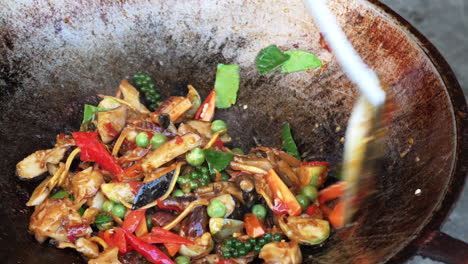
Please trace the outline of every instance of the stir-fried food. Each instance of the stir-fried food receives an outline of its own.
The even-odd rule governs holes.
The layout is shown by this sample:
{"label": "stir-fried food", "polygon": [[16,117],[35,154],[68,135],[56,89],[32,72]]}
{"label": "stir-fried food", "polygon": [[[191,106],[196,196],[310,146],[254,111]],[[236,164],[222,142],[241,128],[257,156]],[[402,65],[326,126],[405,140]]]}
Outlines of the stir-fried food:
{"label": "stir-fried food", "polygon": [[22,180],[46,176],[33,193],[27,205],[35,207],[28,227],[39,243],[48,240],[59,248],[73,248],[84,255],[90,264],[144,262],[167,264],[172,263],[248,263],[259,257],[267,263],[301,263],[302,257],[299,245],[316,245],[324,242],[330,235],[330,223],[339,226],[342,213],[329,205],[342,194],[343,185],[318,192],[327,178],[328,162],[301,161],[288,124],[283,131],[283,150],[270,147],[258,146],[245,153],[230,138],[228,125],[222,120],[213,120],[216,107],[225,108],[235,103],[238,86],[238,73],[233,75],[237,80],[229,84],[229,73],[239,71],[238,67],[220,67],[217,74],[216,87],[203,103],[195,87],[189,85],[187,97],[173,96],[164,101],[154,89],[154,84],[148,76],[141,74],[135,76],[136,83],[146,95],[151,111],[140,101],[139,91],[126,80],[122,81],[116,96],[103,96],[97,107],[86,105],[81,131],[67,135],[59,134],[54,148],[35,152],[17,164],[17,174]]}

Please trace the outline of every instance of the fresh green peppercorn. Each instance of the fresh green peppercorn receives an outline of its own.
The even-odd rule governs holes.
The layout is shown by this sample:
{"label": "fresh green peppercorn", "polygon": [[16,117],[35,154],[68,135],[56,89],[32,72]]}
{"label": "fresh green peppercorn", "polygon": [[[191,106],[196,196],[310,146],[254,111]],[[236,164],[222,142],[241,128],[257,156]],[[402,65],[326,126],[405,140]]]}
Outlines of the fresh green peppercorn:
{"label": "fresh green peppercorn", "polygon": [[145,132],[141,132],[137,135],[136,140],[136,145],[141,147],[146,148],[148,146],[149,142],[149,138],[147,133]]}
{"label": "fresh green peppercorn", "polygon": [[202,149],[198,148],[195,148],[191,150],[191,152],[186,155],[186,159],[189,164],[193,166],[197,166],[201,165],[204,161],[205,159],[205,155]]}
{"label": "fresh green peppercorn", "polygon": [[237,250],[233,250],[231,254],[233,255],[231,256],[235,258],[239,257],[239,252]]}
{"label": "fresh green peppercorn", "polygon": [[203,180],[200,181],[200,186],[204,186],[203,187],[208,185],[208,182]]}
{"label": "fresh green peppercorn", "polygon": [[304,195],[302,194],[300,194],[296,196],[296,199],[301,206],[302,208],[302,210],[306,210],[310,204],[310,200]]}
{"label": "fresh green peppercorn", "polygon": [[254,252],[259,253],[261,250],[262,246],[260,245],[255,245],[254,248]]}
{"label": "fresh green peppercorn", "polygon": [[249,241],[254,247],[257,243],[255,238],[251,238],[250,240],[249,238]]}
{"label": "fresh green peppercorn", "polygon": [[242,246],[242,242],[240,242],[240,241],[236,239],[234,243],[234,247],[237,249],[238,249]]}
{"label": "fresh green peppercorn", "polygon": [[316,199],[318,195],[318,191],[316,187],[310,185],[305,187],[304,187],[301,192],[301,194],[305,196],[312,202]]}
{"label": "fresh green peppercorn", "polygon": [[246,253],[248,253],[246,249],[240,249],[238,250],[239,256],[244,256],[248,254]]}
{"label": "fresh green peppercorn", "polygon": [[[227,124],[222,120],[214,120],[211,125],[211,129],[212,133],[215,133],[219,131],[227,129]],[[221,134],[221,135],[225,134],[225,132]]]}
{"label": "fresh green peppercorn", "polygon": [[116,216],[117,216],[122,219],[125,216],[127,209],[126,207],[119,203],[117,204],[115,204],[112,209],[112,214]]}
{"label": "fresh green peppercorn", "polygon": [[104,231],[110,229],[114,226],[114,222],[112,221],[108,222],[102,223],[95,223],[96,228],[97,228],[102,231]]}
{"label": "fresh green peppercorn", "polygon": [[268,243],[272,241],[273,239],[273,235],[270,233],[266,233],[263,237],[266,241]]}
{"label": "fresh green peppercorn", "polygon": [[253,244],[249,241],[251,240],[244,242],[244,246],[247,251],[251,251],[253,248]]}
{"label": "fresh green peppercorn", "polygon": [[226,172],[221,172],[221,181],[227,181],[231,178],[230,177]]}
{"label": "fresh green peppercorn", "polygon": [[207,212],[210,217],[224,217],[224,214],[225,216],[227,210],[226,207],[221,201],[217,200],[211,200],[209,205],[207,208]]}
{"label": "fresh green peppercorn", "polygon": [[102,206],[102,210],[105,212],[111,212],[112,209],[114,205],[114,204],[115,203],[110,200],[106,200],[103,204]]}
{"label": "fresh green peppercorn", "polygon": [[175,260],[176,264],[189,264],[190,262],[190,258],[186,256],[179,256],[175,258]]}
{"label": "fresh green peppercorn", "polygon": [[244,153],[242,149],[237,147],[235,148],[234,149],[233,147],[232,152],[244,155]]}
{"label": "fresh green peppercorn", "polygon": [[280,242],[282,239],[282,235],[278,233],[277,233],[273,235],[273,241],[278,242]]}
{"label": "fresh green peppercorn", "polygon": [[191,180],[186,176],[180,176],[177,180],[178,183],[182,185],[187,183]]}
{"label": "fresh green peppercorn", "polygon": [[202,180],[208,182],[212,179],[211,178],[208,174],[203,174],[202,176]]}
{"label": "fresh green peppercorn", "polygon": [[222,256],[223,254],[223,258],[227,259],[231,258],[232,254],[228,251],[223,251]]}
{"label": "fresh green peppercorn", "polygon": [[209,173],[209,169],[206,167],[198,167],[198,170],[203,174],[208,174]]}
{"label": "fresh green peppercorn", "polygon": [[202,175],[201,173],[197,171],[193,171],[191,174],[191,178],[194,179],[199,179],[203,176]]}
{"label": "fresh green peppercorn", "polygon": [[258,239],[258,244],[262,246],[266,244],[266,242],[265,238],[261,237],[259,238]]}
{"label": "fresh green peppercorn", "polygon": [[197,189],[199,186],[199,182],[195,180],[191,180],[193,181],[190,181],[190,189],[193,190]]}
{"label": "fresh green peppercorn", "polygon": [[159,147],[166,142],[167,142],[167,138],[164,134],[158,133],[154,135],[151,140],[152,148],[153,149],[155,149]]}
{"label": "fresh green peppercorn", "polygon": [[182,190],[178,189],[177,189],[173,191],[172,194],[173,197],[180,197],[184,195],[185,194]]}
{"label": "fresh green peppercorn", "polygon": [[266,209],[263,205],[259,204],[257,204],[252,207],[252,213],[260,219],[264,219],[265,218],[267,214],[267,210]]}
{"label": "fresh green peppercorn", "polygon": [[233,245],[233,240],[232,239],[228,239],[225,243],[224,246],[228,248],[232,247]]}

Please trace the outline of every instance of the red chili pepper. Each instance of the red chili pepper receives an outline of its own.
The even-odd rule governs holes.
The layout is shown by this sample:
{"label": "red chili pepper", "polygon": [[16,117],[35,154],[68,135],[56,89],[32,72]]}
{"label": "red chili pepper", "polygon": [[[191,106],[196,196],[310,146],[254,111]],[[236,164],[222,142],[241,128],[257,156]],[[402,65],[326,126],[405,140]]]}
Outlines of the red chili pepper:
{"label": "red chili pepper", "polygon": [[67,233],[67,237],[70,241],[70,242],[74,243],[76,239],[76,237],[82,235],[87,229],[89,227],[83,224],[75,224],[77,225],[72,225],[66,226]]}
{"label": "red chili pepper", "polygon": [[175,256],[178,252],[180,250],[181,246],[180,244],[164,243],[164,245],[166,248],[168,252],[171,257]]}
{"label": "red chili pepper", "polygon": [[345,206],[344,200],[340,200],[331,211],[329,211],[326,213],[331,224],[334,228],[339,228],[343,226],[344,224],[344,204]]}
{"label": "red chili pepper", "polygon": [[279,177],[273,169],[270,169],[266,177],[267,182],[273,194],[274,198],[274,206],[273,211],[278,215],[282,215],[287,213],[291,216],[295,216],[299,215],[302,211],[302,209],[299,203],[293,194]]}
{"label": "red chili pepper", "polygon": [[174,206],[170,206],[164,205],[162,201],[161,200],[157,200],[158,207],[163,210],[173,210],[178,212],[182,212],[183,210],[184,209]]}
{"label": "red chili pepper", "polygon": [[104,232],[103,231],[99,231],[99,237],[100,237],[111,247],[116,247],[119,249],[119,253],[121,254],[125,254],[131,251],[131,247],[127,244],[125,237],[125,235],[122,231],[121,229],[117,228],[115,229],[111,229]]}
{"label": "red chili pepper", "polygon": [[129,184],[133,194],[137,194],[139,190],[143,184],[142,182],[128,182],[128,184]]}
{"label": "red chili pepper", "polygon": [[141,240],[147,243],[154,244],[164,244],[168,243],[170,244],[189,245],[194,245],[194,242],[184,238],[175,238],[171,237],[157,236],[151,233],[145,235],[140,237]]}
{"label": "red chili pepper", "polygon": [[123,229],[132,233],[135,231],[141,220],[146,221],[145,218],[146,209],[139,209],[137,210],[131,211],[131,212],[127,214],[123,223],[122,226]]}
{"label": "red chili pepper", "polygon": [[324,189],[319,192],[318,197],[319,202],[321,205],[327,202],[328,201],[335,199],[343,195],[345,190],[346,184],[346,182],[342,181],[339,182],[334,184]]}
{"label": "red chili pepper", "polygon": [[176,137],[175,142],[177,144],[182,144],[184,141],[182,137]]}
{"label": "red chili pepper", "polygon": [[245,214],[244,219],[246,234],[253,238],[255,238],[260,237],[266,233],[265,230],[258,219],[255,214],[251,213],[247,214]]}
{"label": "red chili pepper", "polygon": [[302,165],[307,166],[329,166],[330,164],[329,162],[315,161],[309,161],[305,162],[302,162]]}
{"label": "red chili pepper", "polygon": [[177,244],[194,245],[194,242],[183,237],[173,233],[160,227],[153,227],[150,234],[143,236],[147,238],[144,239],[154,240],[153,241],[160,239],[161,240],[167,239],[167,241],[157,242],[151,242],[154,243],[172,243]]}
{"label": "red chili pepper", "polygon": [[80,158],[83,161],[94,161],[98,163],[103,169],[111,172],[117,175],[123,173],[123,170],[117,162],[111,155],[104,145],[97,140],[98,132],[75,132],[71,134],[74,138],[76,145],[81,149]]}
{"label": "red chili pepper", "polygon": [[214,145],[218,147],[218,148],[222,150],[224,147],[224,145],[221,139],[218,138],[214,143]]}
{"label": "red chili pepper", "polygon": [[312,205],[310,206],[306,209],[305,213],[312,216],[313,215],[314,215],[318,208],[317,206]]}
{"label": "red chili pepper", "polygon": [[[161,251],[155,246],[152,245],[145,242],[133,235],[128,231],[124,229],[121,229],[124,233],[128,243],[138,252],[142,255],[149,261],[152,263],[157,264],[174,264],[174,263],[171,258],[170,258]],[[116,228],[114,229],[118,229],[120,228]]]}
{"label": "red chili pepper", "polygon": [[212,90],[209,94],[205,100],[200,106],[195,115],[195,119],[196,119],[204,121],[208,121],[208,122],[212,120],[214,116],[216,98],[216,94],[215,90]]}
{"label": "red chili pepper", "polygon": [[239,263],[232,259],[223,259],[218,262],[215,264],[239,264]]}

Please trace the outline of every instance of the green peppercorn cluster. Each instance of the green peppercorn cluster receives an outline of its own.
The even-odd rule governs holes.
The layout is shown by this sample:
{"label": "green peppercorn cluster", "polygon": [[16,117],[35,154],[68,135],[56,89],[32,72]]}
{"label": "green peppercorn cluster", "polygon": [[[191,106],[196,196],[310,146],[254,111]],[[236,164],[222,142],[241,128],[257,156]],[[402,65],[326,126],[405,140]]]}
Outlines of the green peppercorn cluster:
{"label": "green peppercorn cluster", "polygon": [[256,238],[252,238],[248,240],[242,242],[235,238],[230,238],[223,244],[222,249],[222,256],[225,258],[235,258],[247,255],[249,252],[254,251],[255,253],[259,253],[263,246],[268,243],[273,242],[273,241],[278,242],[282,240],[282,235],[278,234],[266,233],[264,236]]}
{"label": "green peppercorn cluster", "polygon": [[178,179],[179,187],[186,192],[189,192],[194,190],[201,186],[207,186],[211,181],[212,183],[212,176],[211,176],[208,168],[203,166],[198,166],[191,172],[181,176]]}
{"label": "green peppercorn cluster", "polygon": [[162,101],[161,96],[155,89],[155,85],[150,77],[142,73],[136,73],[133,78],[136,84],[144,94],[147,101],[151,103],[150,108],[151,110],[155,110],[159,105]]}

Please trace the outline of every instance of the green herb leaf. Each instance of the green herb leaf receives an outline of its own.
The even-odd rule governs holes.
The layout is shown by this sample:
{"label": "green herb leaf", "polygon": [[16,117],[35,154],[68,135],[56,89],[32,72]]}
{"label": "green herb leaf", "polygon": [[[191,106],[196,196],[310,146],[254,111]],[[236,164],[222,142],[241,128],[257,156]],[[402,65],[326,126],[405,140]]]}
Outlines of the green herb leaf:
{"label": "green herb leaf", "polygon": [[301,71],[309,69],[316,68],[322,66],[322,62],[314,55],[306,51],[302,50],[294,50],[290,51],[286,51],[284,54],[288,55],[291,57],[281,65],[281,73],[287,73]]}
{"label": "green herb leaf", "polygon": [[84,108],[84,112],[82,124],[85,124],[90,122],[94,120],[97,112],[107,111],[111,110],[106,108],[101,108],[94,106],[86,104],[85,104]]}
{"label": "green herb leaf", "polygon": [[66,191],[62,189],[53,194],[48,197],[51,199],[60,199],[64,198],[69,197],[69,193]]}
{"label": "green herb leaf", "polygon": [[215,169],[220,172],[226,168],[233,159],[234,155],[234,154],[226,152],[218,151],[208,149],[204,151],[206,160],[207,161],[210,172],[212,173],[216,172],[213,170]]}
{"label": "green herb leaf", "polygon": [[94,224],[99,224],[106,223],[112,221],[113,221],[113,220],[112,216],[105,214],[104,214],[100,213],[102,214],[98,214],[95,219]]}
{"label": "green herb leaf", "polygon": [[83,215],[87,208],[85,207],[81,207],[78,211],[79,215],[82,216],[83,216]]}
{"label": "green herb leaf", "polygon": [[296,144],[292,136],[292,135],[289,123],[286,123],[283,128],[281,135],[282,141],[282,148],[284,148],[288,154],[289,154],[300,160],[301,160],[299,152]]}
{"label": "green herb leaf", "polygon": [[290,58],[290,56],[281,52],[276,45],[271,45],[266,48],[260,51],[256,58],[256,67],[258,72],[262,75],[272,71]]}
{"label": "green herb leaf", "polygon": [[227,108],[236,103],[237,95],[239,88],[240,79],[239,70],[239,65],[228,65],[218,64],[217,69],[215,84],[216,98],[216,108]]}

